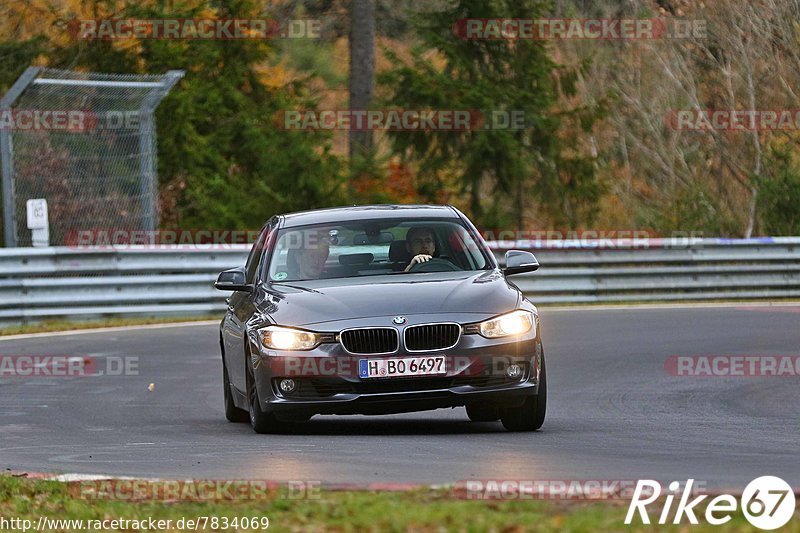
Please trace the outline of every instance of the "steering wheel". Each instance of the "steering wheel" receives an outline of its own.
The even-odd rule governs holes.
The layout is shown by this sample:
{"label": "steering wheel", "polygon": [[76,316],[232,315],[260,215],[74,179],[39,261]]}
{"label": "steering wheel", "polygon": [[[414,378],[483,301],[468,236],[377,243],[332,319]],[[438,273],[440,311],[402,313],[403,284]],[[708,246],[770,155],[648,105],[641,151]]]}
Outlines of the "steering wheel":
{"label": "steering wheel", "polygon": [[442,272],[461,271],[462,269],[448,260],[440,258],[433,258],[425,262],[416,264],[411,267],[408,272]]}

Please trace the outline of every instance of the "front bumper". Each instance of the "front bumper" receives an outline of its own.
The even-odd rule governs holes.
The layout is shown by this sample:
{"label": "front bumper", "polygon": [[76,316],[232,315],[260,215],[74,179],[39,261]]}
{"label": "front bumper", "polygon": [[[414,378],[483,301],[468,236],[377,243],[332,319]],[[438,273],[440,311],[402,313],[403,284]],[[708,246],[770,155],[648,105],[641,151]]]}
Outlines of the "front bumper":
{"label": "front bumper", "polygon": [[[499,407],[516,407],[522,405],[527,397],[538,393],[539,371],[542,354],[541,343],[538,338],[525,338],[502,343],[475,335],[465,335],[456,347],[447,351],[425,354],[401,352],[384,357],[411,358],[426,355],[445,355],[447,371],[445,375],[383,378],[360,378],[357,371],[359,359],[376,359],[384,356],[353,355],[338,351],[335,345],[321,347],[311,352],[294,352],[290,355],[260,355],[257,359],[254,373],[262,410],[289,417],[319,414],[387,414],[463,406],[473,404],[489,404]],[[296,388],[292,393],[283,393],[278,384],[286,378],[295,380]],[[505,369],[513,363],[523,368],[520,377],[509,378]]]}

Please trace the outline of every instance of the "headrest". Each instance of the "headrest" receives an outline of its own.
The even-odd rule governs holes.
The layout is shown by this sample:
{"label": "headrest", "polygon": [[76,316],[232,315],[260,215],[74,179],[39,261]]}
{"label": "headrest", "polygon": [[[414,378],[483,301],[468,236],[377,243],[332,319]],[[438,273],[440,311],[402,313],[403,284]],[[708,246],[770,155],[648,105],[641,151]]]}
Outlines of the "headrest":
{"label": "headrest", "polygon": [[389,249],[389,260],[392,262],[397,262],[408,263],[411,258],[409,253],[406,247],[406,240],[398,240],[391,243]]}

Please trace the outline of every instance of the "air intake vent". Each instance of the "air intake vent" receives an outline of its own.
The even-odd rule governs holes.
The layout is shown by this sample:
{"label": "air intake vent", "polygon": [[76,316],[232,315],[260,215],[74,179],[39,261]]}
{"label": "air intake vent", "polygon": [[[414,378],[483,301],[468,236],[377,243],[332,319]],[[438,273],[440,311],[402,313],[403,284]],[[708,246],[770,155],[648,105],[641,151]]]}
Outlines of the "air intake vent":
{"label": "air intake vent", "polygon": [[405,329],[405,339],[406,349],[410,351],[433,351],[451,348],[457,344],[459,340],[461,332],[461,328],[458,324],[450,323],[444,323],[440,324],[430,324],[414,326],[410,326]]}
{"label": "air intake vent", "polygon": [[361,328],[341,331],[340,340],[345,349],[351,353],[369,355],[392,353],[398,351],[399,339],[397,331],[393,328]]}

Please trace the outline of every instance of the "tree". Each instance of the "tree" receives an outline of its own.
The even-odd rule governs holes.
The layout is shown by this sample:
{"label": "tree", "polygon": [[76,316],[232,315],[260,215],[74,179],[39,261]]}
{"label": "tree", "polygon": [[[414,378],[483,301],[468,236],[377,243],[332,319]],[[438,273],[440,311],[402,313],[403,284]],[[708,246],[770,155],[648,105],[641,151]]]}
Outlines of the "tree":
{"label": "tree", "polygon": [[785,145],[773,147],[767,155],[765,166],[768,170],[768,174],[760,176],[758,185],[760,193],[758,199],[761,222],[764,231],[769,235],[800,235],[800,158],[793,156],[790,148]]}
{"label": "tree", "polygon": [[[349,108],[353,110],[367,110],[372,102],[374,87],[375,47],[375,0],[351,0],[350,49]],[[370,131],[352,129],[349,133],[349,152],[351,160],[364,154],[371,149],[372,140]]]}
{"label": "tree", "polygon": [[[277,87],[272,83],[265,67],[276,54],[272,41],[251,39],[237,40],[82,40],[62,38],[68,22],[67,13],[55,11],[54,19],[47,23],[24,20],[19,24],[49,29],[61,27],[61,33],[33,35],[37,48],[25,54],[47,56],[48,66],[113,73],[161,73],[171,69],[185,69],[186,76],[157,109],[159,178],[162,195],[162,226],[174,226],[235,229],[258,228],[271,214],[341,204],[339,160],[331,154],[327,135],[322,132],[284,130],[279,119],[283,110],[313,108],[315,101],[302,81],[291,81]],[[221,4],[207,0],[182,3],[171,9],[159,0],[124,3],[95,0],[76,2],[70,18],[185,18],[260,18],[264,16],[256,0],[233,0]]]}
{"label": "tree", "polygon": [[666,119],[677,110],[776,110],[797,108],[800,101],[796,88],[800,85],[800,29],[797,25],[800,5],[796,0],[755,0],[749,3],[724,0],[702,4],[693,4],[664,0],[660,12],[650,0],[634,0],[617,5],[595,4],[599,17],[661,17],[670,28],[702,22],[704,31],[671,39],[592,43],[591,50],[581,48],[580,43],[568,45],[577,57],[593,56],[591,84],[581,98],[587,99],[610,90],[615,97],[600,142],[602,154],[609,159],[608,168],[616,170],[611,190],[628,213],[628,224],[668,231],[699,231],[714,235],[741,235],[747,237],[764,230],[757,225],[764,205],[758,198],[763,176],[780,173],[766,166],[778,160],[763,157],[773,140],[786,135],[782,132],[752,130],[742,131],[711,129],[680,132]]}
{"label": "tree", "polygon": [[[410,109],[459,110],[479,110],[488,127],[471,128],[466,131],[408,131],[391,132],[392,145],[405,161],[417,167],[420,194],[432,200],[454,175],[468,197],[471,214],[486,227],[515,224],[520,229],[528,224],[527,214],[535,205],[555,224],[573,227],[591,222],[601,190],[595,178],[595,169],[591,159],[585,156],[578,141],[560,138],[562,124],[572,121],[583,131],[591,130],[596,110],[589,108],[559,108],[560,99],[574,94],[575,73],[558,65],[551,59],[548,44],[539,40],[476,40],[460,38],[454,34],[453,25],[462,19],[539,18],[546,16],[550,3],[536,0],[515,1],[511,0],[458,0],[438,11],[419,15],[414,22],[421,43],[413,50],[410,63],[403,62],[398,55],[386,50],[395,67],[378,78],[388,93],[386,103]],[[520,113],[525,124],[518,128],[491,127],[493,113]]]}

